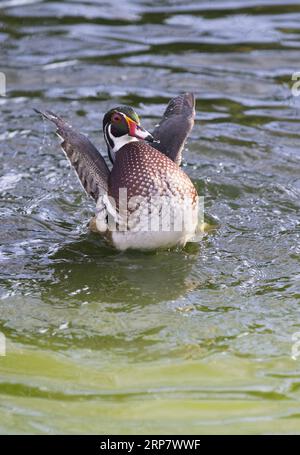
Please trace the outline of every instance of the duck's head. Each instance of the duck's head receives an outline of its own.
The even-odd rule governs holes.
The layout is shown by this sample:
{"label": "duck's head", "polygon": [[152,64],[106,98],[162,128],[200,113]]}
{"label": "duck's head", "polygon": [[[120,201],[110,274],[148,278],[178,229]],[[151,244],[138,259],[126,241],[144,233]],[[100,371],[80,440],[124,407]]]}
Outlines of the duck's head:
{"label": "duck's head", "polygon": [[133,141],[144,140],[152,142],[153,140],[153,136],[141,126],[139,118],[135,111],[130,106],[119,106],[107,112],[103,119],[103,130],[106,143],[108,148],[108,152],[111,162],[114,162],[115,154],[118,150],[126,144]]}

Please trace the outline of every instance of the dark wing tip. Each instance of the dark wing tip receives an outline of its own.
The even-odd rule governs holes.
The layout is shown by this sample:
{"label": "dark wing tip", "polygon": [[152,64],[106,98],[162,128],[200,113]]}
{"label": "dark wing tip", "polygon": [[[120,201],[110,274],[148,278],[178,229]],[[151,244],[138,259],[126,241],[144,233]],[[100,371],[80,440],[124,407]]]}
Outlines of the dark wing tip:
{"label": "dark wing tip", "polygon": [[184,100],[184,102],[186,109],[189,109],[191,113],[191,115],[195,115],[195,97],[194,93],[190,92],[187,92],[182,95]]}
{"label": "dark wing tip", "polygon": [[43,115],[43,113],[39,110],[37,108],[33,107],[32,109],[34,109],[32,110],[41,115]]}
{"label": "dark wing tip", "polygon": [[59,119],[59,116],[58,116],[52,112],[48,110],[44,111],[44,112],[34,107],[33,110],[37,113],[46,118],[50,120],[55,119]]}
{"label": "dark wing tip", "polygon": [[186,117],[195,117],[195,95],[191,92],[182,93],[182,94],[170,100],[163,116],[167,118],[175,115],[183,115]]}
{"label": "dark wing tip", "polygon": [[152,134],[157,143],[152,145],[179,165],[181,162],[181,153],[186,139],[194,124],[195,110],[195,97],[193,93],[189,92],[185,92],[171,99],[166,108],[161,121],[155,128]]}
{"label": "dark wing tip", "polygon": [[71,128],[73,127],[69,124],[63,119],[58,115],[49,110],[44,111],[40,111],[40,110],[34,107],[33,110],[44,118],[54,123],[59,129],[62,128]]}

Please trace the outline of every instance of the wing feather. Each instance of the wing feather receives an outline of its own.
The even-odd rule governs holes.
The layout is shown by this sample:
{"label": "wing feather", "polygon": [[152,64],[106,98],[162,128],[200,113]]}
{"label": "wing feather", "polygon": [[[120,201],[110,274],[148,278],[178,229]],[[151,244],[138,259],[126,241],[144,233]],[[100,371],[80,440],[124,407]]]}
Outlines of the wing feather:
{"label": "wing feather", "polygon": [[76,172],[85,191],[97,201],[99,197],[108,192],[108,179],[110,171],[104,159],[100,153],[87,137],[81,133],[77,132],[74,128],[63,119],[57,115],[50,111],[42,112],[36,109],[33,109],[38,113],[55,124],[57,128],[56,133],[62,140],[61,146],[66,155]]}
{"label": "wing feather", "polygon": [[182,152],[186,139],[193,127],[195,114],[195,99],[193,93],[184,93],[170,100],[159,124],[155,128],[152,134],[156,142],[155,142],[150,145],[166,155],[180,166],[182,158]]}

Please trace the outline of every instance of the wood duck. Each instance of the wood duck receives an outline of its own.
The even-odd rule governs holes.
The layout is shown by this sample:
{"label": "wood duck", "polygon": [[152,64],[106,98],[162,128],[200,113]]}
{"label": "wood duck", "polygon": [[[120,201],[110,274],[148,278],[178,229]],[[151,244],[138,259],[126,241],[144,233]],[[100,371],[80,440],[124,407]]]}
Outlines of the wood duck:
{"label": "wood duck", "polygon": [[62,140],[61,147],[74,168],[84,189],[96,202],[95,216],[90,223],[91,229],[100,233],[118,250],[135,249],[154,249],[178,246],[183,247],[195,234],[198,222],[198,195],[193,183],[180,167],[182,151],[185,141],[193,126],[195,113],[195,102],[193,93],[185,93],[170,100],[160,122],[151,134],[142,127],[138,115],[130,106],[122,106],[112,109],[105,114],[103,120],[103,131],[112,167],[110,171],[103,157],[86,136],[78,132],[62,118],[50,111],[42,112],[35,110],[45,118],[53,122],[57,128],[56,133]]}

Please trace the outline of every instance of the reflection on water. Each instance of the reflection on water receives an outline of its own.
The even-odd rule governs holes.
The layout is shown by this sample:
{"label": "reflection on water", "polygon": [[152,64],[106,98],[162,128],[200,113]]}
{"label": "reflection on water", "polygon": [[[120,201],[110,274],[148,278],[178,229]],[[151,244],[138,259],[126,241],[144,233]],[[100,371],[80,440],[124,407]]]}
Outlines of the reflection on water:
{"label": "reflection on water", "polygon": [[[8,0],[0,3],[1,72],[6,73],[7,97],[0,97],[0,140],[1,154],[0,201],[1,224],[0,229],[0,329],[8,340],[8,355],[0,360],[1,379],[0,432],[35,432],[187,433],[242,432],[258,433],[299,432],[299,359],[292,360],[293,333],[299,332],[299,200],[300,190],[299,167],[299,98],[291,95],[292,74],[299,69],[300,7],[297,0],[193,1],[126,1],[116,5],[94,0],[69,2]],[[93,202],[82,193],[77,181],[61,153],[52,128],[33,113],[32,107],[46,108],[59,113],[88,135],[106,155],[101,129],[102,114],[113,105],[130,104],[139,112],[147,129],[156,124],[169,98],[186,89],[194,92],[197,98],[197,119],[185,152],[184,167],[205,199],[206,221],[217,221],[218,229],[181,251],[119,253],[107,247],[98,236],[88,233],[87,224],[93,212]]]}

